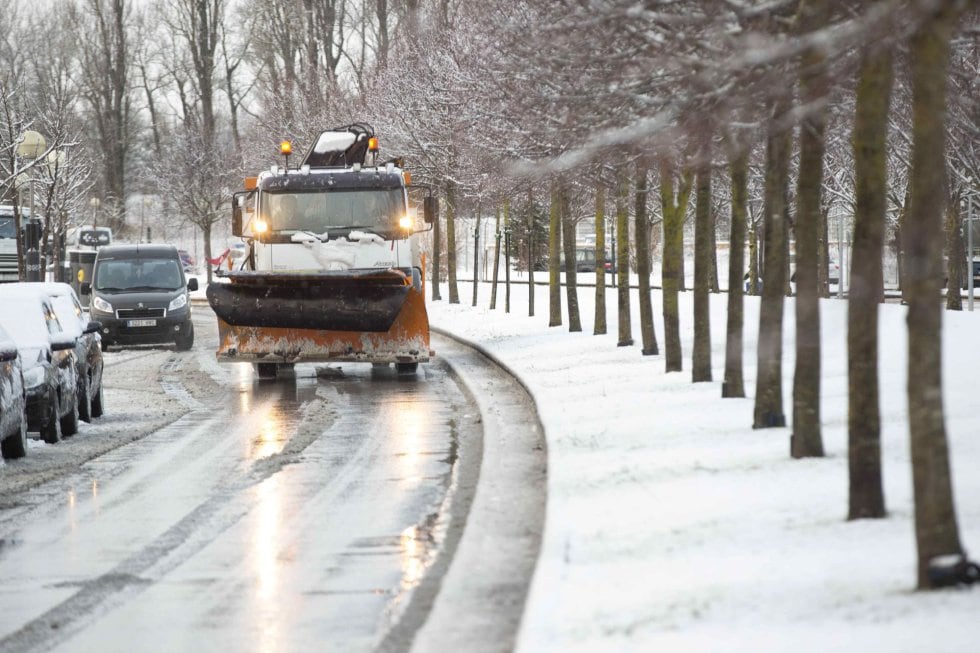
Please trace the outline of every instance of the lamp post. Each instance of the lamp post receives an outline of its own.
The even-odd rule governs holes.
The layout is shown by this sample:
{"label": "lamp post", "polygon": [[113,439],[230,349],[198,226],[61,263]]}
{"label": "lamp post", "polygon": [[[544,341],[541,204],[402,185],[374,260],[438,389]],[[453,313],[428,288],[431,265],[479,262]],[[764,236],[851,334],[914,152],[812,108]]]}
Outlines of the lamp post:
{"label": "lamp post", "polygon": [[[48,224],[48,231],[52,241],[51,254],[55,281],[62,282],[67,278],[66,268],[69,264],[66,255],[66,243],[67,217],[66,212],[58,208],[57,204],[52,201],[54,212],[46,217]],[[60,173],[66,160],[66,152],[57,148],[49,152],[46,159],[48,178],[51,184],[50,200],[54,198]]]}
{"label": "lamp post", "polygon": [[510,246],[511,228],[509,224],[507,224],[504,229],[504,241],[505,263],[505,313],[510,313]]}
{"label": "lamp post", "polygon": [[[30,217],[25,226],[23,248],[24,252],[26,280],[31,281],[41,281],[40,250],[40,223],[35,216],[34,205],[35,195],[33,165],[32,167],[29,180],[30,196]],[[26,159],[32,162],[36,161],[47,146],[45,138],[38,132],[33,130],[27,130],[21,134],[16,145],[16,156],[21,159]]]}
{"label": "lamp post", "polygon": [[[140,209],[140,225],[138,237],[138,243],[143,243],[144,223],[144,208],[150,207],[152,203],[151,199],[144,195],[141,196]],[[147,242],[149,242],[149,236],[147,233]]]}

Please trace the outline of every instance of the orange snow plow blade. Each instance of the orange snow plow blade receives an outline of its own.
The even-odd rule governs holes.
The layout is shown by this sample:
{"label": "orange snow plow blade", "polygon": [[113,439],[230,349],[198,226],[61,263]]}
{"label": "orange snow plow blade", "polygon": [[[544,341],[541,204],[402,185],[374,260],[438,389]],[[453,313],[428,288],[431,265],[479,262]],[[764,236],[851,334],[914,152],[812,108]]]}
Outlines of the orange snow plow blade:
{"label": "orange snow plow blade", "polygon": [[292,274],[230,273],[231,284],[210,284],[207,292],[209,301],[218,318],[219,334],[218,360],[224,362],[258,362],[281,363],[344,361],[387,363],[427,362],[430,358],[429,325],[421,285],[397,270],[348,273]]}

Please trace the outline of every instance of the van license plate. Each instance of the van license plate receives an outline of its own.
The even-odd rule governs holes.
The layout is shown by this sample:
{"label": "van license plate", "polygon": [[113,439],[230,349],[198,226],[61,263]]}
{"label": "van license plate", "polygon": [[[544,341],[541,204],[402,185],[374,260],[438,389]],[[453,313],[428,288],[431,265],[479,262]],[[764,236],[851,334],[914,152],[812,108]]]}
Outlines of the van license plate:
{"label": "van license plate", "polygon": [[157,322],[155,319],[145,319],[141,320],[127,320],[127,327],[151,327],[156,326]]}

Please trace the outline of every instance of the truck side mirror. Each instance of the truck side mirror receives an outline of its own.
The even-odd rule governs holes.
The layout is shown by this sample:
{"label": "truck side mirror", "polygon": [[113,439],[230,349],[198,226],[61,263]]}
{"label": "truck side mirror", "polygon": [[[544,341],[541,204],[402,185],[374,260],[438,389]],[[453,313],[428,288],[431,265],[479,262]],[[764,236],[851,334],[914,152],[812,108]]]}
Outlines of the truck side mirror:
{"label": "truck side mirror", "polygon": [[232,212],[232,231],[233,235],[238,237],[242,236],[243,228],[242,210],[238,202],[238,197],[235,197],[233,201]]}
{"label": "truck side mirror", "polygon": [[439,209],[439,202],[437,197],[431,196],[423,198],[423,218],[426,224],[431,224],[438,219]]}

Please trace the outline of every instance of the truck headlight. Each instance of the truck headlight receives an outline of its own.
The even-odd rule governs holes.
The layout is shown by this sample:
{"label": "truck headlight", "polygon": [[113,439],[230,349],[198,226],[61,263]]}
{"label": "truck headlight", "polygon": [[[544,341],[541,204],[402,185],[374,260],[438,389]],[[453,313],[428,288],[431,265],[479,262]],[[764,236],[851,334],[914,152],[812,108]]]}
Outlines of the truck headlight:
{"label": "truck headlight", "polygon": [[97,296],[93,298],[92,303],[93,308],[97,311],[105,313],[113,313],[113,309],[112,305],[101,297]]}
{"label": "truck headlight", "polygon": [[174,311],[184,307],[187,303],[187,297],[186,293],[182,293],[175,298],[169,303],[168,307],[168,311]]}

